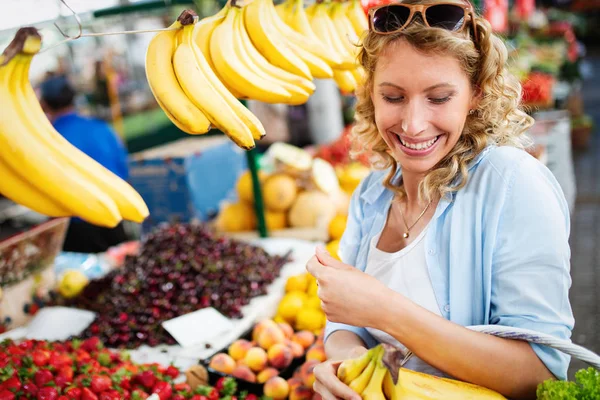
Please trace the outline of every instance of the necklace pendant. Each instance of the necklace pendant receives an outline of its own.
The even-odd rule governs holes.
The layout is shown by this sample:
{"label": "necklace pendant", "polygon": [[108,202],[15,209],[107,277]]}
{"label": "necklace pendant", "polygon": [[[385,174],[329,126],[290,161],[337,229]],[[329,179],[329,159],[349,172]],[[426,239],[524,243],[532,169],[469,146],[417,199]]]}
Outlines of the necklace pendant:
{"label": "necklace pendant", "polygon": [[403,233],[403,238],[405,238],[405,239],[409,238],[409,234],[410,233],[407,232]]}

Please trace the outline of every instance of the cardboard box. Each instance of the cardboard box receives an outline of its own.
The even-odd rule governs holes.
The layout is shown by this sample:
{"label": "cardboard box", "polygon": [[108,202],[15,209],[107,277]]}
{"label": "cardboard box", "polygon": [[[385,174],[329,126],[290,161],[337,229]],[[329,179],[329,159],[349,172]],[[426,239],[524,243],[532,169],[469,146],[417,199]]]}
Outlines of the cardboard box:
{"label": "cardboard box", "polygon": [[149,207],[150,215],[143,225],[143,230],[148,230],[161,222],[185,222],[193,220],[208,221],[218,213],[220,202],[230,194],[238,177],[247,167],[246,157],[244,152],[224,136],[209,136],[207,137],[191,137],[131,155],[129,163],[131,184],[141,195]]}

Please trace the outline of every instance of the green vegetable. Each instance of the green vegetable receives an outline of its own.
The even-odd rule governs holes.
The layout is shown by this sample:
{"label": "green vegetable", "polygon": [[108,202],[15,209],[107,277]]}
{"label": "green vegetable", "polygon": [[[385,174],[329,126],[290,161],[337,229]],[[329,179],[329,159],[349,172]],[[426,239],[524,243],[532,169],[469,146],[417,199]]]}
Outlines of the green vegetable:
{"label": "green vegetable", "polygon": [[575,375],[576,382],[548,380],[540,384],[537,389],[537,400],[587,400],[600,399],[600,372],[591,367],[591,368],[579,370]]}

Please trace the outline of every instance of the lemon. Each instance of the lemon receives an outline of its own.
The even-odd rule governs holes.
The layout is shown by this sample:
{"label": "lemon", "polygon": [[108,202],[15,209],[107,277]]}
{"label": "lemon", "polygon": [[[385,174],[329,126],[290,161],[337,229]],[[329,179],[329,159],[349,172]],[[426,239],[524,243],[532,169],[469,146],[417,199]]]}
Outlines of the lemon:
{"label": "lemon", "polygon": [[295,326],[297,330],[306,330],[313,331],[323,328],[324,314],[321,310],[319,310],[308,308],[304,308],[297,314],[296,319],[296,326]]}
{"label": "lemon", "polygon": [[305,292],[293,291],[285,295],[279,304],[277,312],[277,315],[281,316],[286,322],[294,323],[298,314],[303,308],[305,304],[307,298]]}
{"label": "lemon", "polygon": [[273,319],[274,322],[279,323],[287,323],[287,320],[280,315],[278,313]]}
{"label": "lemon", "polygon": [[332,240],[326,245],[326,249],[331,255],[333,257],[336,259],[340,260],[340,258],[338,254],[340,241],[338,240]]}
{"label": "lemon", "polygon": [[297,291],[306,292],[308,288],[309,281],[307,275],[308,274],[302,274],[289,277],[286,283],[285,290],[286,292]]}
{"label": "lemon", "polygon": [[310,296],[306,302],[305,307],[306,308],[321,310],[321,300],[316,296]]}
{"label": "lemon", "polygon": [[310,281],[309,287],[307,293],[310,296],[317,296],[318,286],[316,281],[312,281],[311,283]]}
{"label": "lemon", "polygon": [[331,240],[337,240],[341,239],[346,227],[347,220],[347,216],[338,214],[331,220],[328,228],[329,234]]}
{"label": "lemon", "polygon": [[64,274],[59,284],[59,290],[60,294],[64,297],[69,298],[73,297],[77,295],[86,287],[88,283],[88,279],[84,273],[78,270],[67,270]]}

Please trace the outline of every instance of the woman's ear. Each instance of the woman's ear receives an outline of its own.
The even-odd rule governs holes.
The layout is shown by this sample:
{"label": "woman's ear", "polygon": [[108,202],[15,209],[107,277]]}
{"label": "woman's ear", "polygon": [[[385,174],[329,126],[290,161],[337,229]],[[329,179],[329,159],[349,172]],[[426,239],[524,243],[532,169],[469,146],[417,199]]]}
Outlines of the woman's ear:
{"label": "woman's ear", "polygon": [[474,86],[473,91],[470,107],[471,110],[475,110],[478,109],[478,108],[483,96],[483,93],[479,86]]}

